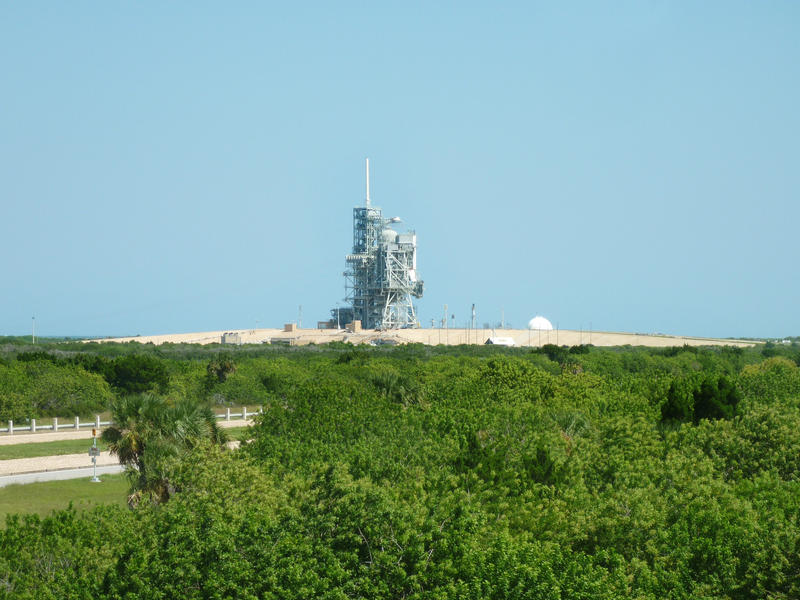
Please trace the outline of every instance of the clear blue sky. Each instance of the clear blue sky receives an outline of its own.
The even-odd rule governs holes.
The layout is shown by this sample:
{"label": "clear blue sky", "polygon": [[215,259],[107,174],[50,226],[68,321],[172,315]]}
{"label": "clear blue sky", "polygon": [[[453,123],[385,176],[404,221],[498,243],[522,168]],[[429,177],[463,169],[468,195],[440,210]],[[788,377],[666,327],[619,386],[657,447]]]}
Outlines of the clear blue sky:
{"label": "clear blue sky", "polygon": [[273,326],[296,320],[302,304],[304,326],[316,323],[343,297],[344,256],[351,248],[352,207],[364,201],[363,159],[371,158],[373,202],[418,231],[419,269],[427,288],[417,312],[427,327],[447,303],[461,326],[475,302],[479,324],[505,319],[518,328],[538,313],[562,327],[717,336],[800,335],[800,279],[797,266],[800,181],[800,2],[651,2],[389,3],[4,2],[0,6],[0,235],[3,251],[0,335],[29,334],[33,315],[41,335],[144,334]]}

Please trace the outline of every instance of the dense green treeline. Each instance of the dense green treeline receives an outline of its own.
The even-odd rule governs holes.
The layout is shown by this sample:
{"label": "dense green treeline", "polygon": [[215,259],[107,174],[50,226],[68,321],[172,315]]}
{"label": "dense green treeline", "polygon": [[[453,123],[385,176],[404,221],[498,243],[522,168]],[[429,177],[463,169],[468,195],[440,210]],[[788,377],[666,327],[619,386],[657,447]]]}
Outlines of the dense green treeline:
{"label": "dense green treeline", "polygon": [[180,397],[207,400],[217,404],[260,404],[268,400],[269,384],[264,382],[264,364],[276,360],[288,361],[306,371],[318,363],[357,360],[363,354],[378,357],[425,360],[443,356],[469,360],[501,355],[522,357],[531,364],[553,373],[564,371],[584,371],[612,377],[620,383],[630,376],[650,376],[654,382],[666,375],[702,370],[708,373],[737,374],[744,366],[769,357],[784,357],[800,365],[800,344],[783,345],[765,344],[756,349],[718,348],[699,351],[692,347],[659,349],[634,348],[599,350],[584,346],[569,348],[550,345],[534,350],[480,346],[444,347],[407,346],[398,348],[372,348],[368,351],[341,344],[301,348],[172,344],[157,346],[136,344],[104,344],[69,341],[31,344],[20,338],[0,338],[0,381],[0,421],[56,416],[68,418],[77,415],[84,417],[107,410],[113,398],[135,393],[157,392],[175,399]]}
{"label": "dense green treeline", "polygon": [[309,348],[131,347],[127,345],[50,346],[42,357],[16,345],[3,351],[0,369],[21,372],[33,367],[89,377],[116,403],[145,392],[169,404],[238,402],[265,407],[241,450],[232,452],[199,442],[173,461],[158,464],[160,481],[169,494],[131,510],[106,506],[84,514],[67,509],[47,518],[11,517],[0,537],[0,597],[267,598],[800,598],[800,345],[749,348],[546,348],[538,349],[326,346]]}

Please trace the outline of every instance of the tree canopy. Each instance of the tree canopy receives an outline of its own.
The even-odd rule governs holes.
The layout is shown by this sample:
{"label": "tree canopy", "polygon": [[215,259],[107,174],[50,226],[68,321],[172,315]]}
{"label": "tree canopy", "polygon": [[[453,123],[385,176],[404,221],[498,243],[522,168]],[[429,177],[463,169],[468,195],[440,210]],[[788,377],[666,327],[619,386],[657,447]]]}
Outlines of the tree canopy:
{"label": "tree canopy", "polygon": [[[104,506],[84,513],[71,508],[44,518],[11,516],[0,536],[0,597],[373,598],[629,598],[800,598],[800,370],[791,353],[764,357],[760,348],[741,350],[612,348],[548,349],[394,347],[367,349],[342,345],[323,348],[216,348],[170,347],[138,349],[163,365],[167,378],[160,393],[127,394],[108,382],[116,427],[107,437],[131,468],[137,489],[155,502],[140,502],[131,510]],[[264,406],[240,450],[226,451],[209,425],[207,407],[234,399]],[[83,369],[95,359],[64,353],[56,359],[8,360],[1,366],[17,371],[26,363]],[[101,346],[83,351],[109,363],[132,352],[129,347]],[[9,377],[7,390],[26,390]]]}

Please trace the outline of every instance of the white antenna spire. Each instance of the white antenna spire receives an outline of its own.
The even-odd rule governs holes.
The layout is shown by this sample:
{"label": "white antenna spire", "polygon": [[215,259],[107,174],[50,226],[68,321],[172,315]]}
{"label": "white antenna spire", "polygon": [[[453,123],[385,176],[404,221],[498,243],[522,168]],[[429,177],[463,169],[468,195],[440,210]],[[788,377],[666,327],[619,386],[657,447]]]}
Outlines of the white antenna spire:
{"label": "white antenna spire", "polygon": [[370,205],[370,197],[369,174],[369,160],[370,159],[366,158],[366,206],[369,207]]}

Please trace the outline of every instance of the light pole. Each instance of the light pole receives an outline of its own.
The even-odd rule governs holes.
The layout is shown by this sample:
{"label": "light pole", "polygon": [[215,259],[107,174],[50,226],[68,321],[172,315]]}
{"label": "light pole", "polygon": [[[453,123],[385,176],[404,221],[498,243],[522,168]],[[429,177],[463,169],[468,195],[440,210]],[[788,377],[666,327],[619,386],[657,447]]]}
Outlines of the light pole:
{"label": "light pole", "polygon": [[336,303],[337,309],[337,330],[341,329],[340,328],[340,309],[339,302]]}
{"label": "light pole", "polygon": [[93,464],[93,476],[90,480],[90,482],[102,482],[97,476],[96,469],[97,457],[99,456],[100,452],[96,445],[97,433],[97,429],[93,427],[92,434],[93,438],[93,442],[92,446],[89,451],[90,456]]}
{"label": "light pole", "polygon": [[33,316],[32,319],[32,344],[35,344],[35,316]]}

